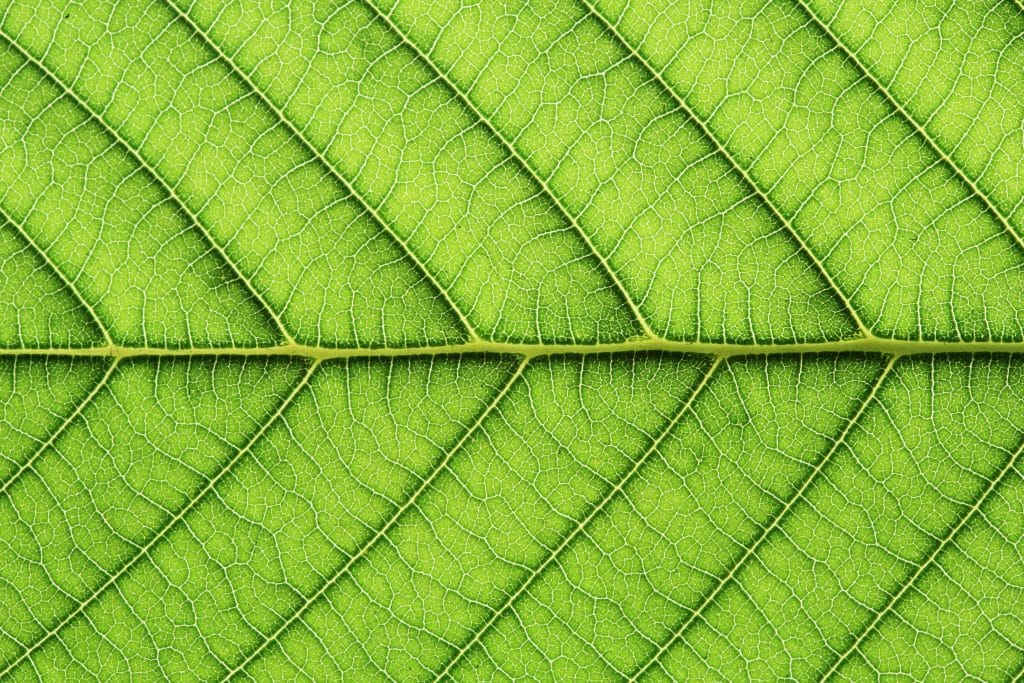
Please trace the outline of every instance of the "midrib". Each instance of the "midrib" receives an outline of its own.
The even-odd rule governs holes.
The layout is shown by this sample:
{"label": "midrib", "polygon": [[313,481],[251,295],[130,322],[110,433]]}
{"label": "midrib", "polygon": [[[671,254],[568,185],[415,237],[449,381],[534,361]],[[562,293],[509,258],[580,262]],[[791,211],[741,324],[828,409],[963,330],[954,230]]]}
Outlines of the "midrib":
{"label": "midrib", "polygon": [[469,354],[498,354],[523,356],[528,358],[542,356],[657,352],[703,354],[717,357],[823,353],[867,353],[899,356],[930,354],[1024,353],[1024,341],[1005,342],[991,341],[914,341],[864,337],[839,341],[767,344],[722,343],[641,338],[621,342],[580,344],[552,343],[521,343],[478,341],[437,346],[423,346],[380,348],[336,348],[294,344],[237,348],[202,347],[198,348],[156,348],[107,345],[81,348],[14,348],[0,349],[0,356],[90,357],[120,359],[155,357],[185,357],[281,356],[325,360],[352,358],[377,358]]}

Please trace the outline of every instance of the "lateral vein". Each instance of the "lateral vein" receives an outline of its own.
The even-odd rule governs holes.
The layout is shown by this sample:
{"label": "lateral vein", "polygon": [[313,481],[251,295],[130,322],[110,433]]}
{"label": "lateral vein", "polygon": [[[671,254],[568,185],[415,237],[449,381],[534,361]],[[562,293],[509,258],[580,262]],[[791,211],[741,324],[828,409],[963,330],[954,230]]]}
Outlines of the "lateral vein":
{"label": "lateral vein", "polygon": [[490,121],[471,100],[468,93],[462,91],[448,75],[437,66],[433,59],[408,37],[389,15],[381,11],[372,0],[363,1],[416,56],[435,73],[461,104],[475,116],[477,120],[504,149],[507,155],[524,171],[532,178],[552,204],[563,220],[570,224],[607,275],[629,309],[636,322],[647,337],[658,338],[638,306],[604,255],[597,249],[588,233],[583,230],[576,217],[570,213],[558,195],[550,187],[548,183],[511,142]]}
{"label": "lateral vein", "polygon": [[482,411],[476,419],[463,433],[453,447],[449,449],[406,501],[396,510],[382,527],[366,542],[336,571],[286,619],[269,635],[241,662],[223,677],[224,682],[229,680],[239,673],[269,645],[274,642],[314,604],[322,598],[332,586],[351,571],[352,567],[368,554],[372,549],[395,525],[406,512],[413,507],[422,495],[448,466],[453,457],[461,450],[490,414],[494,412],[512,388],[522,376],[529,360],[523,359],[501,389]]}
{"label": "lateral vein", "polygon": [[603,29],[619,43],[626,52],[651,75],[660,88],[673,100],[678,108],[694,123],[705,138],[736,172],[796,243],[798,248],[810,261],[843,306],[860,333],[868,339],[874,336],[870,328],[863,321],[853,305],[851,300],[836,283],[821,261],[788,219],[784,216],[771,198],[759,185],[745,168],[741,166],[713,132],[705,121],[699,117],[682,96],[668,83],[663,74],[663,70],[658,70],[635,48],[629,43],[612,22],[596,9],[590,0],[578,0],[583,7],[596,19]]}
{"label": "lateral vein", "polygon": [[143,558],[149,555],[152,549],[180,522],[200,503],[252,448],[282,415],[295,398],[308,384],[312,376],[320,366],[320,361],[314,361],[296,385],[250,439],[214,474],[189,502],[169,519],[138,552],[122,565],[102,584],[83,600],[61,620],[33,643],[25,648],[20,655],[0,671],[0,680],[81,614],[107,590],[113,586],[134,566]]}
{"label": "lateral vein", "polygon": [[302,130],[285,115],[283,110],[275,104],[263,90],[256,85],[251,76],[242,70],[201,27],[196,24],[188,14],[179,8],[174,0],[163,0],[185,26],[204,43],[243,85],[261,102],[329,175],[337,180],[345,190],[373,220],[402,250],[433,288],[443,299],[451,311],[459,320],[471,341],[480,338],[467,316],[455,302],[447,288],[442,285],[406,242],[383,218],[377,209],[370,204],[347,178],[315,147]]}
{"label": "lateral vein", "polygon": [[0,36],[26,60],[76,103],[79,108],[90,118],[97,122],[111,138],[129,154],[132,158],[160,187],[169,198],[185,215],[198,231],[205,241],[218,255],[221,261],[241,283],[248,293],[260,306],[263,311],[274,323],[283,339],[288,343],[295,342],[275,310],[270,306],[248,278],[244,276],[238,267],[205,226],[172,186],[142,155],[141,151],[129,143],[111,124],[68,84],[52,70],[9,35],[0,24]]}
{"label": "lateral vein", "polygon": [[115,345],[109,330],[99,317],[94,308],[82,294],[75,284],[38,244],[21,223],[17,221],[0,205],[0,218],[10,224],[33,250],[37,253],[44,262],[80,303],[89,314],[93,322],[98,329],[107,345]]}
{"label": "lateral vein", "polygon": [[526,593],[533,583],[587,527],[594,519],[600,515],[610,501],[622,492],[633,478],[658,450],[666,438],[674,432],[676,426],[690,411],[697,398],[715,374],[723,359],[717,358],[710,365],[698,384],[693,389],[672,418],[652,441],[650,445],[617,482],[598,502],[593,505],[587,515],[575,525],[554,549],[550,550],[545,560],[528,574],[520,584],[474,633],[472,637],[459,649],[440,672],[434,678],[435,683],[447,677],[458,663],[465,655],[513,605],[519,597]]}
{"label": "lateral vein", "polygon": [[998,222],[1020,249],[1024,251],[1024,238],[1011,224],[1009,220],[955,161],[938,144],[922,125],[904,108],[858,56],[818,15],[804,0],[793,0],[812,24],[832,42],[848,62],[852,64],[864,76],[877,92],[881,93],[886,101],[954,174],[983,205],[990,215]]}
{"label": "lateral vein", "polygon": [[798,488],[729,570],[706,595],[683,622],[628,679],[635,682],[652,666],[659,662],[662,656],[679,640],[714,601],[724,588],[732,582],[750,558],[754,556],[767,538],[777,529],[788,514],[801,499],[832,459],[833,455],[845,444],[847,438],[866,410],[873,402],[877,394],[899,357],[892,356],[878,376],[868,393],[846,424],[829,449],[813,468]]}
{"label": "lateral vein", "polygon": [[949,531],[936,545],[932,551],[895,593],[893,593],[883,608],[876,612],[875,616],[833,663],[820,680],[825,681],[832,677],[852,653],[856,651],[868,636],[875,631],[886,615],[894,609],[906,593],[915,585],[917,581],[938,558],[953,542],[956,537],[968,523],[981,509],[984,504],[1000,483],[1014,468],[1019,457],[1024,449],[1024,440],[1012,454],[998,473],[970,506],[965,511]]}

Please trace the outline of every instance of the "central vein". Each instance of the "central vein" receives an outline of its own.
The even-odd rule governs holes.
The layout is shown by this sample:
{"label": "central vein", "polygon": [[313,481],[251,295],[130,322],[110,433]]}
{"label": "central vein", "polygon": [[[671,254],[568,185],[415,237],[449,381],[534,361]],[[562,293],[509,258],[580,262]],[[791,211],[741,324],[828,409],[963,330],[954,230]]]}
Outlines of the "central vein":
{"label": "central vein", "polygon": [[178,357],[290,356],[322,361],[334,359],[473,354],[495,354],[516,355],[528,358],[541,356],[657,352],[704,354],[719,357],[750,355],[772,355],[822,353],[869,353],[899,356],[923,354],[1024,353],[1024,341],[937,341],[884,339],[873,336],[838,341],[782,343],[775,344],[684,341],[644,338],[608,343],[525,343],[490,341],[476,341],[446,345],[368,348],[337,348],[306,345],[297,343],[243,348],[217,347],[155,348],[111,345],[81,348],[18,348],[0,349],[0,356],[43,356],[111,358]]}

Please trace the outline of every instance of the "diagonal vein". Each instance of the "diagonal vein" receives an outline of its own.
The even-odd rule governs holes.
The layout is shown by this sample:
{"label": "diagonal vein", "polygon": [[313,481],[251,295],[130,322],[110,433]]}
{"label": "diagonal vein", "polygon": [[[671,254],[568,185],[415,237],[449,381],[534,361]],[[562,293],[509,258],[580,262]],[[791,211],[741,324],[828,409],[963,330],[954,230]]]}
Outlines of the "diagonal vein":
{"label": "diagonal vein", "polygon": [[880,389],[899,357],[892,356],[879,374],[872,387],[824,456],[818,462],[794,493],[790,497],[753,542],[683,622],[630,677],[630,681],[636,681],[668,651],[703,614],[727,585],[732,582],[749,559],[754,556],[765,541],[780,525],[813,484],[837,451],[844,445],[846,440],[866,410],[873,402]]}
{"label": "diagonal vein", "polygon": [[383,218],[377,208],[371,205],[347,178],[326,158],[325,154],[315,147],[302,130],[286,116],[283,110],[257,85],[249,74],[243,71],[199,25],[193,21],[188,13],[179,8],[175,0],[161,0],[176,16],[229,70],[273,115],[289,133],[328,174],[339,182],[344,189],[373,220],[401,249],[459,320],[471,341],[481,338],[465,314],[452,298],[447,288],[442,285],[409,245]]}
{"label": "diagonal vein", "polygon": [[577,0],[581,5],[593,16],[607,33],[646,71],[684,114],[694,123],[701,133],[711,144],[718,154],[722,156],[769,211],[776,221],[782,225],[804,255],[809,260],[843,306],[861,335],[867,338],[874,338],[872,331],[861,319],[851,301],[826,269],[823,262],[812,250],[800,234],[778,208],[767,192],[763,190],[752,176],[732,155],[712,131],[707,123],[699,117],[686,101],[668,82],[664,76],[664,70],[658,70],[635,48],[630,44],[613,23],[602,14],[590,0]]}
{"label": "diagonal vein", "polygon": [[118,143],[132,158],[160,187],[196,228],[207,243],[218,255],[220,259],[241,283],[251,297],[259,304],[263,311],[273,322],[286,343],[294,343],[293,339],[277,313],[266,301],[248,278],[244,276],[238,267],[197,216],[182,199],[174,188],[143,156],[140,150],[128,142],[116,128],[112,126],[100,112],[96,110],[65,81],[13,38],[0,25],[0,36],[20,54],[22,58],[31,64],[63,92],[74,101],[83,112],[98,123],[112,139]]}
{"label": "diagonal vein", "polygon": [[80,401],[76,407],[39,447],[0,487],[0,496],[5,495],[11,485],[19,479],[27,471],[32,468],[37,459],[55,442],[82,413],[85,409],[104,388],[120,363],[121,359],[115,359],[109,365],[103,375],[86,396]]}
{"label": "diagonal vein", "polygon": [[940,159],[955,176],[976,197],[980,200],[987,211],[1007,233],[1021,249],[1024,249],[1024,238],[1011,224],[1008,219],[993,202],[952,158],[939,145],[921,124],[900,104],[887,87],[883,85],[868,67],[819,16],[804,0],[793,0],[814,26],[832,42],[848,62],[854,65],[859,72],[864,76],[877,92],[881,93],[886,101]]}
{"label": "diagonal vein", "polygon": [[468,93],[463,91],[446,72],[441,69],[430,56],[411,40],[405,32],[394,22],[389,13],[382,12],[372,0],[362,0],[385,23],[394,35],[416,55],[418,59],[430,69],[488,133],[505,151],[518,167],[532,179],[556,210],[560,217],[570,225],[586,245],[629,309],[636,322],[647,337],[654,338],[658,336],[652,329],[636,303],[607,259],[595,246],[590,236],[581,226],[577,217],[570,213],[558,195],[522,153],[483,113],[471,99]]}
{"label": "diagonal vein", "polygon": [[99,317],[94,308],[84,297],[71,278],[66,275],[63,271],[36,242],[21,223],[17,221],[0,206],[0,221],[7,221],[23,239],[39,256],[89,314],[93,323],[98,329],[107,345],[113,347],[114,343],[110,332]]}
{"label": "diagonal vein", "polygon": [[0,671],[0,680],[14,670],[17,666],[79,616],[106,591],[112,587],[134,566],[143,558],[148,556],[154,547],[199,504],[253,447],[283,414],[296,397],[308,384],[312,376],[320,366],[321,361],[313,361],[299,381],[284,398],[276,409],[263,423],[255,433],[203,486],[189,501],[186,505],[165,522],[141,548],[88,596],[77,604],[64,618],[35,641],[24,649],[18,657]]}
{"label": "diagonal vein", "polygon": [[348,558],[342,566],[336,571],[287,618],[252,651],[247,657],[224,676],[223,680],[229,680],[238,674],[268,646],[277,641],[288,628],[300,619],[311,606],[319,600],[362,559],[366,557],[376,544],[395,526],[408,510],[414,507],[425,491],[430,488],[442,472],[447,469],[452,458],[461,451],[472,436],[503,401],[512,388],[522,376],[531,359],[524,357],[502,387],[469,427],[464,430],[460,438],[444,455],[403,504],[397,508],[381,528]]}
{"label": "diagonal vein", "polygon": [[981,509],[990,496],[1009,473],[1014,470],[1016,463],[1024,449],[1024,440],[1010,456],[1002,468],[977,497],[964,511],[960,517],[950,528],[947,534],[937,542],[931,552],[902,585],[898,590],[893,593],[885,605],[876,613],[874,617],[830,666],[820,680],[827,680],[835,674],[850,655],[858,650],[863,641],[873,633],[885,617],[895,608],[906,593],[915,585],[917,581],[938,559],[943,552],[952,545],[956,537]]}
{"label": "diagonal vein", "polygon": [[708,384],[723,360],[721,357],[716,357],[697,385],[692,390],[671,419],[653,440],[647,449],[591,509],[549,553],[545,560],[526,575],[523,581],[508,595],[506,599],[474,633],[470,639],[453,655],[442,669],[435,677],[435,682],[448,677],[458,663],[481,639],[497,621],[505,615],[514,604],[561,554],[607,506],[612,499],[623,492],[625,487],[658,450],[662,443],[674,430],[676,426],[690,410],[697,398]]}

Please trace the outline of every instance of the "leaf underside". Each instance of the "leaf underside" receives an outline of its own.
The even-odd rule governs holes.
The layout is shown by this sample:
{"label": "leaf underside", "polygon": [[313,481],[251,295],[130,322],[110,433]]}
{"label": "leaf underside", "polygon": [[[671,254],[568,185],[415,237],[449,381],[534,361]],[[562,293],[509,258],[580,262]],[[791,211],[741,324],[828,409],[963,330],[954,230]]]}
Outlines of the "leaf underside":
{"label": "leaf underside", "polygon": [[18,0],[0,0],[0,678],[15,680],[465,680],[1024,679],[1024,320],[1024,6],[1017,0],[599,0],[334,0]]}

